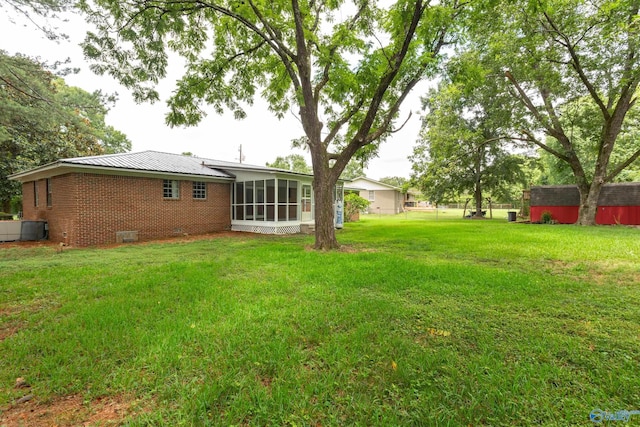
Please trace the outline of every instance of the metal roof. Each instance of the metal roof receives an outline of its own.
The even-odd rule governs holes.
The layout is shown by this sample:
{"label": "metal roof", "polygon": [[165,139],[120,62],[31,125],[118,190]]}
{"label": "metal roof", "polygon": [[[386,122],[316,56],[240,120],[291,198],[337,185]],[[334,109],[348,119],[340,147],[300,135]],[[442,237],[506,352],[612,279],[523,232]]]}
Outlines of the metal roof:
{"label": "metal roof", "polygon": [[167,153],[152,151],[144,151],[136,153],[126,153],[96,156],[72,158],[59,160],[60,164],[81,165],[134,170],[161,172],[194,175],[199,175],[222,178],[233,178],[232,176],[222,171],[208,167],[209,160],[200,158]]}
{"label": "metal roof", "polygon": [[114,169],[118,170],[125,174],[131,172],[162,174],[176,174],[194,176],[205,176],[211,178],[226,179],[230,180],[235,178],[234,171],[253,171],[294,175],[313,176],[308,174],[270,167],[223,161],[148,150],[142,152],[113,154],[62,159],[36,168],[11,175],[10,179],[22,180],[26,178],[49,173],[53,170],[61,170],[69,167],[99,169],[105,170]]}
{"label": "metal roof", "polygon": [[[537,186],[531,187],[531,197],[530,202],[531,206],[580,206],[580,194],[577,185],[549,185],[547,186]],[[636,182],[625,182],[621,183],[612,183],[604,184],[600,193],[598,201],[598,206],[636,206],[640,205],[640,183]]]}

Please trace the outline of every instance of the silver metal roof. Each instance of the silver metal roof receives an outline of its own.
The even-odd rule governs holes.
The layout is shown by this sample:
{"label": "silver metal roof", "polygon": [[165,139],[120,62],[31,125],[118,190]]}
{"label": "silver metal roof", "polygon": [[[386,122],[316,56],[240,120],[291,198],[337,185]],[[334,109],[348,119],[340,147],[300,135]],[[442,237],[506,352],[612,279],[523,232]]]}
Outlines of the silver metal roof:
{"label": "silver metal roof", "polygon": [[208,167],[209,160],[174,154],[151,151],[144,151],[135,153],[128,153],[72,158],[59,160],[60,164],[81,165],[147,171],[172,173],[194,175],[199,175],[222,178],[233,178],[232,176],[222,171]]}
{"label": "silver metal roof", "polygon": [[66,167],[70,167],[106,169],[117,169],[122,171],[123,173],[137,171],[144,173],[156,173],[177,174],[195,176],[204,176],[212,178],[227,179],[231,180],[235,178],[234,171],[254,171],[270,173],[311,176],[307,174],[262,166],[238,163],[160,152],[150,150],[141,152],[113,154],[62,159],[55,162],[9,176],[9,178],[21,181],[29,177],[45,174],[51,171]]}

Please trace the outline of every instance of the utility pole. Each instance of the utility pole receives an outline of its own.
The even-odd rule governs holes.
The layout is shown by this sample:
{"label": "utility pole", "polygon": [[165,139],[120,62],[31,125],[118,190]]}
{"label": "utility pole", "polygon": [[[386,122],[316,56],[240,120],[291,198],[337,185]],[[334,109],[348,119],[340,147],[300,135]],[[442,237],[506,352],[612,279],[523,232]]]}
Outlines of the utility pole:
{"label": "utility pole", "polygon": [[240,144],[239,149],[239,163],[241,163],[241,165],[244,159],[244,157],[242,151],[242,144]]}

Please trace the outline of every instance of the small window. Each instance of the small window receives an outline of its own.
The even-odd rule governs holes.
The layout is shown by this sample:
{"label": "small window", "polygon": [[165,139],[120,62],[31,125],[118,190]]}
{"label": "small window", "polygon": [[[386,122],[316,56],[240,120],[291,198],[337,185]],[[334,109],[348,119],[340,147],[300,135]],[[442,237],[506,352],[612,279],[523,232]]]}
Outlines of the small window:
{"label": "small window", "polygon": [[368,200],[371,201],[375,201],[375,191],[371,190],[369,191],[368,192]]}
{"label": "small window", "polygon": [[47,203],[47,207],[52,207],[52,185],[51,181],[53,181],[49,178],[47,179],[46,180],[46,189]]}
{"label": "small window", "polygon": [[175,180],[163,180],[163,197],[166,199],[179,199],[179,181]]}
{"label": "small window", "polygon": [[193,182],[193,198],[196,199],[206,199],[206,183],[204,182]]}
{"label": "small window", "polygon": [[33,182],[34,200],[34,206],[37,207],[39,206],[38,184],[38,183],[39,182],[35,181]]}

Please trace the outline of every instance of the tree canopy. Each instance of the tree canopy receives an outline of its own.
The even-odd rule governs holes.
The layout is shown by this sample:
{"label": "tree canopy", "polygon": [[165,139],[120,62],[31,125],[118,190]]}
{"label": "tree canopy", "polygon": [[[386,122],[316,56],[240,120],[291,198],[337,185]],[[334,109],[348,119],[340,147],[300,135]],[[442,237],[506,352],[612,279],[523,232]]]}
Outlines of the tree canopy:
{"label": "tree canopy", "polygon": [[0,51],[0,201],[5,209],[11,197],[19,193],[18,185],[7,180],[7,176],[22,170],[51,162],[60,158],[121,152],[130,150],[132,144],[123,133],[106,124],[104,120],[111,99],[98,92],[90,93],[78,88],[67,86],[62,78],[55,75],[45,64],[21,55],[10,56]]}
{"label": "tree canopy", "polygon": [[[629,113],[637,109],[638,86],[640,82],[640,21],[638,14],[640,3],[636,0],[579,0],[532,2],[524,0],[505,3],[478,2],[474,20],[469,27],[469,46],[484,53],[485,62],[494,64],[494,76],[503,75],[509,83],[512,102],[504,104],[518,120],[512,136],[536,145],[568,165],[580,190],[581,200],[578,223],[583,224],[594,224],[598,197],[603,184],[612,181],[640,157],[640,140],[627,142],[619,157],[613,154],[629,121]],[[568,116],[577,103],[582,103],[591,112],[589,116]]]}
{"label": "tree canopy", "polygon": [[423,193],[431,200],[437,203],[457,198],[460,194],[473,194],[477,216],[481,217],[483,199],[488,194],[504,198],[513,184],[526,185],[522,171],[523,157],[513,154],[513,147],[507,147],[510,116],[500,107],[500,82],[490,76],[488,70],[482,69],[475,53],[469,51],[451,63],[447,74],[437,89],[433,89],[425,100],[428,112],[424,119],[424,127],[411,158],[413,165],[413,178]]}
{"label": "tree canopy", "polygon": [[211,110],[219,113],[230,109],[238,119],[245,116],[244,106],[251,104],[256,96],[264,97],[274,115],[281,117],[291,111],[299,117],[311,156],[314,175],[316,247],[326,249],[338,247],[333,226],[333,187],[353,156],[364,159],[376,154],[378,145],[396,130],[401,105],[416,84],[436,71],[442,47],[451,41],[455,21],[462,8],[457,0],[446,0],[431,4],[422,1],[368,2],[297,0],[216,0],[205,2],[162,0],[123,2],[116,0],[81,1],[81,6],[98,29],[87,37],[83,51],[94,63],[92,68],[99,73],[109,73],[132,90],[137,100],[158,100],[155,83],[166,75],[170,51],[181,55],[185,62],[185,71],[169,101],[168,123],[172,125],[195,125]]}
{"label": "tree canopy", "polygon": [[401,188],[405,187],[408,182],[409,182],[407,178],[395,176],[387,176],[389,177],[384,177],[379,179],[379,183],[380,182],[397,187]]}
{"label": "tree canopy", "polygon": [[[565,127],[571,132],[576,155],[584,166],[586,176],[588,180],[592,181],[598,158],[599,132],[602,126],[599,114],[595,106],[588,97],[582,97],[563,104],[559,109],[561,114],[560,119]],[[630,110],[613,149],[610,162],[614,165],[620,164],[627,159],[631,157],[638,148],[638,141],[640,141],[640,108]],[[539,150],[542,167],[542,172],[540,184],[546,185],[553,184],[575,184],[576,180],[569,164],[544,150]],[[636,181],[640,180],[640,161],[634,161],[611,180],[615,182]],[[562,150],[562,146],[553,138],[547,137],[545,143],[555,150]]]}
{"label": "tree canopy", "polygon": [[294,171],[308,174],[312,174],[312,169],[307,163],[303,155],[297,154],[291,154],[284,157],[278,156],[275,161],[271,163],[267,162],[265,166],[276,168]]}
{"label": "tree canopy", "polygon": [[8,9],[13,12],[5,14],[13,23],[17,23],[14,16],[22,18],[30,23],[42,32],[48,39],[53,40],[66,39],[67,35],[59,31],[58,27],[50,24],[53,22],[59,22],[58,18],[60,14],[71,9],[75,2],[71,0],[0,0],[0,10],[4,9]]}
{"label": "tree canopy", "polygon": [[352,180],[359,177],[364,176],[364,169],[363,162],[358,160],[354,158],[347,164],[340,176],[341,179]]}

